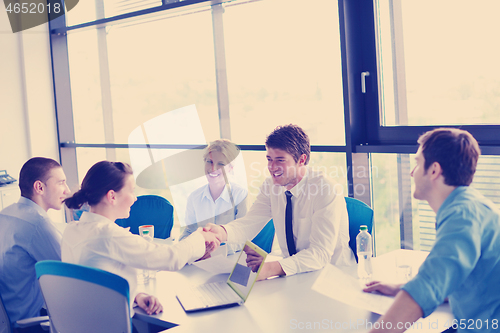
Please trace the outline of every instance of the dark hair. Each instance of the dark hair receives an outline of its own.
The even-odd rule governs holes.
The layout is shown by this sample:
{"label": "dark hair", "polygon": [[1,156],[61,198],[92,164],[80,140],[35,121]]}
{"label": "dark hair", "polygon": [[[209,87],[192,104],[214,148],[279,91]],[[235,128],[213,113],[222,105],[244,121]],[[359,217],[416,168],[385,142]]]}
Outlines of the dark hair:
{"label": "dark hair", "polygon": [[91,206],[97,205],[110,190],[118,191],[122,189],[125,184],[126,175],[132,175],[133,173],[130,165],[120,162],[101,161],[95,164],[89,169],[82,182],[81,189],[68,198],[63,201],[69,209],[80,209],[83,204],[87,203]]}
{"label": "dark hair", "polygon": [[292,155],[296,163],[298,162],[301,155],[305,153],[306,157],[305,165],[308,164],[310,157],[310,142],[306,133],[298,126],[290,124],[291,125],[279,126],[274,129],[272,133],[267,136],[265,143],[266,147],[280,149]]}
{"label": "dark hair", "polygon": [[50,171],[54,168],[60,168],[61,166],[58,162],[54,160],[49,158],[39,157],[35,157],[30,159],[25,163],[21,169],[19,177],[19,185],[22,196],[32,200],[33,192],[33,184],[38,180],[45,183],[49,177]]}
{"label": "dark hair", "polygon": [[439,128],[427,132],[419,137],[418,142],[420,144],[425,161],[424,168],[426,172],[433,162],[438,162],[443,171],[444,180],[445,184],[452,186],[468,186],[472,181],[476,168],[478,159],[481,152],[478,144],[474,137],[468,132],[464,130],[453,128]]}

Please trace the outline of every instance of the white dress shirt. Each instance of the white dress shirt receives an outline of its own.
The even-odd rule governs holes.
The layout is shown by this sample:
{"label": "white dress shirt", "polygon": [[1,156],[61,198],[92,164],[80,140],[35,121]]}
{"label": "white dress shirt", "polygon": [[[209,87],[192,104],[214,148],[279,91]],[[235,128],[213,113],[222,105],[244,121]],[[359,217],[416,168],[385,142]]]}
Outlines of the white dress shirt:
{"label": "white dress shirt", "polygon": [[98,268],[119,275],[128,281],[130,289],[131,306],[136,296],[137,274],[136,269],[165,270],[173,271],[181,269],[186,263],[196,260],[203,256],[205,252],[205,239],[200,233],[195,233],[181,242],[171,245],[164,245],[149,242],[140,236],[130,233],[129,228],[121,227],[105,217],[94,213],[84,212],[79,221],[69,222],[63,234],[61,250],[62,261],[82,265]]}
{"label": "white dress shirt", "polygon": [[[202,227],[209,223],[220,225],[224,225],[238,218],[245,216],[247,211],[246,200],[248,191],[244,188],[235,183],[230,182],[230,186],[233,199],[232,202],[226,185],[219,197],[214,201],[210,192],[209,185],[205,185],[197,189],[190,194],[187,200],[187,205],[185,219],[186,227],[180,238],[181,241],[199,228],[197,227]],[[244,243],[239,244],[228,244],[228,254],[231,254],[242,249]]]}
{"label": "white dress shirt", "polygon": [[289,256],[286,238],[285,227],[286,191],[285,187],[274,185],[271,177],[267,178],[261,187],[259,195],[245,217],[234,221],[225,226],[228,236],[228,242],[241,242],[254,237],[272,217],[277,237],[284,259],[279,261],[286,275],[312,271],[323,268],[328,262],[337,265],[350,265],[355,264],[354,255],[348,244],[349,240],[349,231],[348,218],[344,196],[335,192],[340,188],[330,181],[320,172],[316,172],[309,168],[300,182],[289,191],[293,194],[292,200],[293,214],[293,233],[297,251],[295,255]]}

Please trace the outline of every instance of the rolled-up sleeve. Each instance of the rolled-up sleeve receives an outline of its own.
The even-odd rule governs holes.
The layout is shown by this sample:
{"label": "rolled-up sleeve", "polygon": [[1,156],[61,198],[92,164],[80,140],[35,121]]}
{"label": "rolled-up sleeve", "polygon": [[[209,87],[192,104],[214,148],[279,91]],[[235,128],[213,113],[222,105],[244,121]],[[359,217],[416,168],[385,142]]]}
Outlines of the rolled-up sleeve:
{"label": "rolled-up sleeve", "polygon": [[[106,246],[104,246],[102,255],[106,255],[121,263],[137,268],[175,271],[181,269],[186,263],[190,263],[198,259],[204,255],[205,251],[205,243],[204,238],[200,233],[196,232],[192,234],[185,239],[173,245],[158,244],[149,242],[140,236],[131,234],[127,229],[119,228],[114,228],[113,235],[109,242],[109,253],[107,254]],[[95,249],[96,253],[99,250]]]}
{"label": "rolled-up sleeve", "polygon": [[422,265],[417,276],[401,288],[408,292],[421,308],[425,318],[429,315],[443,302],[445,298],[462,285],[474,268],[481,254],[479,224],[475,222],[477,218],[474,211],[450,207],[444,212],[438,212],[438,219],[439,223],[436,235],[436,241],[430,253]]}

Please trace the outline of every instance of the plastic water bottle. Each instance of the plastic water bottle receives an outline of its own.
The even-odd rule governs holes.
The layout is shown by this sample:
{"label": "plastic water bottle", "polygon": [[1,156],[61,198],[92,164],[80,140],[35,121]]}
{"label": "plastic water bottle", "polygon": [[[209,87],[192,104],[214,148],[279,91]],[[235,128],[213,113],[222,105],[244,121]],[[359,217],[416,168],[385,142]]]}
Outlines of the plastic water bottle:
{"label": "plastic water bottle", "polygon": [[[148,279],[152,279],[156,278],[156,271],[154,270],[150,270],[144,269],[143,271],[144,279],[146,282],[150,280]],[[149,230],[143,230],[142,233],[142,237],[149,242],[153,242],[153,239],[151,235]],[[147,279],[146,277],[147,275]]]}
{"label": "plastic water bottle", "polygon": [[359,279],[367,280],[367,282],[371,280],[373,275],[373,271],[371,259],[372,257],[372,238],[366,229],[368,229],[366,225],[360,226],[360,231],[356,238],[357,249],[358,261],[358,275]]}

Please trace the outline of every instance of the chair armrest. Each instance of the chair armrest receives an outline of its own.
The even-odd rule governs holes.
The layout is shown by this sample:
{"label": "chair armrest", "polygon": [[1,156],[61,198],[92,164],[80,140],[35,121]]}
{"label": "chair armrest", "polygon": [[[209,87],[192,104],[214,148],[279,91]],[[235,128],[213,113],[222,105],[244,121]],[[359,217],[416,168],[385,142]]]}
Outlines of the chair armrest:
{"label": "chair armrest", "polygon": [[21,328],[23,328],[37,325],[50,320],[48,316],[42,316],[40,317],[35,317],[24,319],[23,319],[16,321],[16,324]]}
{"label": "chair armrest", "polygon": [[43,331],[45,331],[54,332],[51,329],[51,323],[50,321],[46,321],[41,323],[40,324],[40,325]]}

